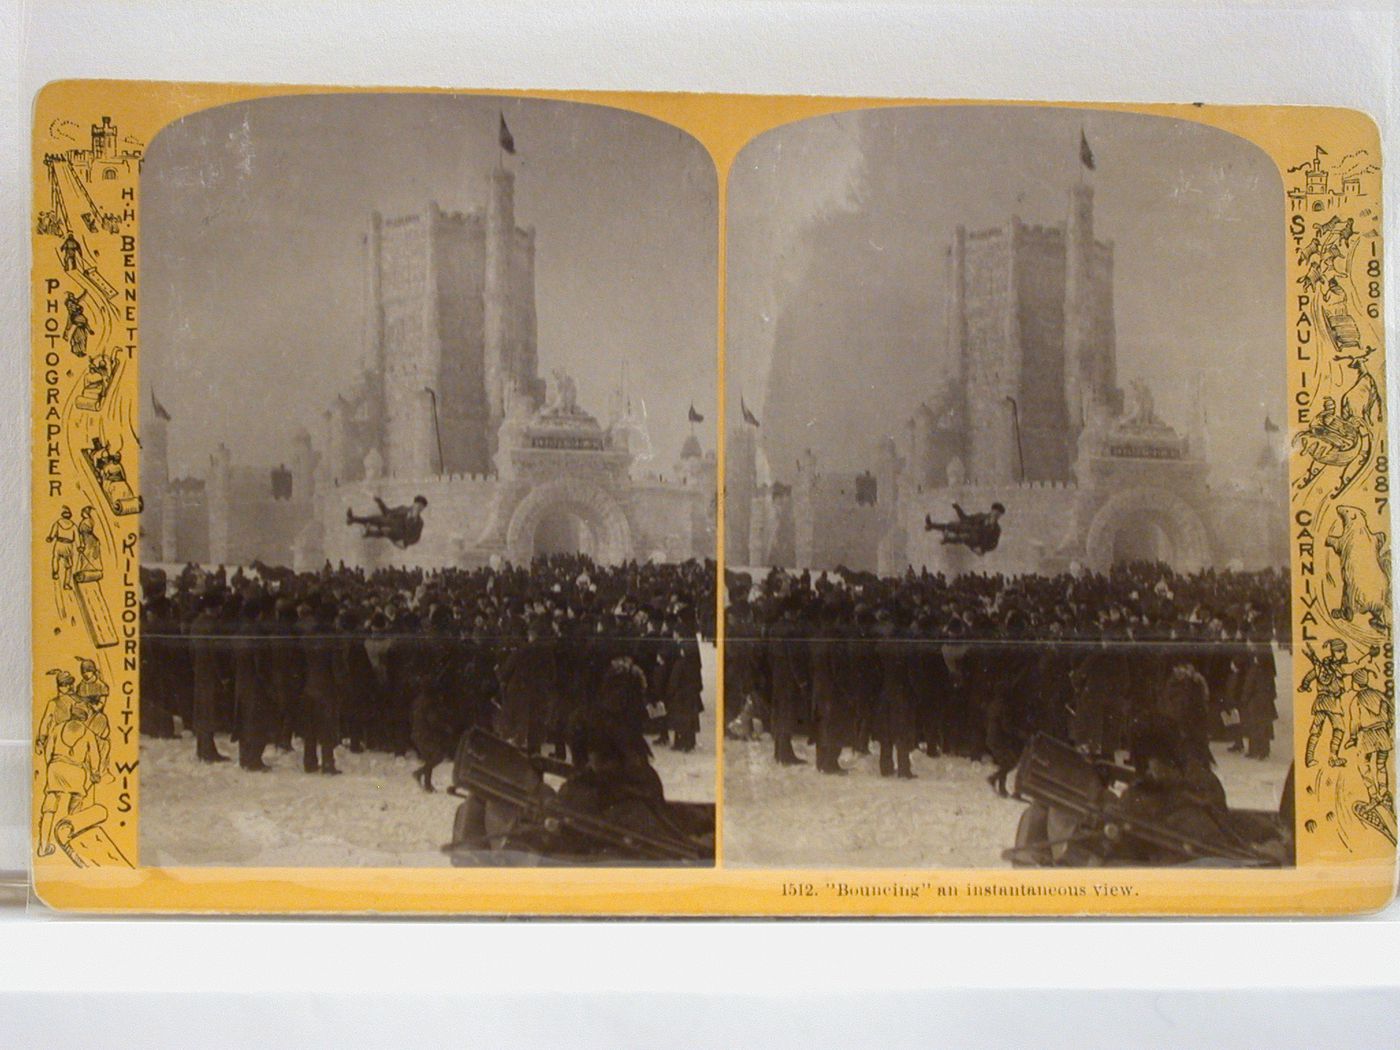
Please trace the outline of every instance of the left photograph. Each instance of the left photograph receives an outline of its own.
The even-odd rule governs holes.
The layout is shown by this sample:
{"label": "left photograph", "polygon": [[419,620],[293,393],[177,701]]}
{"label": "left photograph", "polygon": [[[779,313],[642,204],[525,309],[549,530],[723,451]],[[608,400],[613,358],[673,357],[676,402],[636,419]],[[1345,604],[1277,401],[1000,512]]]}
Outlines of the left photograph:
{"label": "left photograph", "polygon": [[141,168],[141,775],[140,853],[142,866],[706,866],[714,864],[716,697],[717,174],[707,150],[683,131],[647,117],[601,106],[527,99],[401,94],[273,97],[206,110],[166,126],[147,147]]}

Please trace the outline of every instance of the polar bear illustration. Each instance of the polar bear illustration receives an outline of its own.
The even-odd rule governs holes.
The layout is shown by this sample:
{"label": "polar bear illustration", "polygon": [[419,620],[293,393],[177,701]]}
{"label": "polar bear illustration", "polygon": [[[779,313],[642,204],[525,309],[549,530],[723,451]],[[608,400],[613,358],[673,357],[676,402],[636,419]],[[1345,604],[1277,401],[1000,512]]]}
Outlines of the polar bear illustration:
{"label": "polar bear illustration", "polygon": [[1356,507],[1343,505],[1337,507],[1338,522],[1336,528],[1326,537],[1326,545],[1336,553],[1341,569],[1342,591],[1339,607],[1332,610],[1332,617],[1351,621],[1359,613],[1367,614],[1372,628],[1378,631],[1385,631],[1389,626],[1391,598],[1390,552],[1386,537],[1371,530],[1364,511]]}

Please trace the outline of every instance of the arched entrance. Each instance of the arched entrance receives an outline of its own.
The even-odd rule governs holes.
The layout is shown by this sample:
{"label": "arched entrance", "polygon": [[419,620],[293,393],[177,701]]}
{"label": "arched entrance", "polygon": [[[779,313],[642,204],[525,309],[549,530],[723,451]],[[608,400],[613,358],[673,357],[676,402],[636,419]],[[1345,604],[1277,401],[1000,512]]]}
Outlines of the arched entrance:
{"label": "arched entrance", "polygon": [[534,556],[546,556],[557,554],[581,553],[595,558],[596,540],[593,530],[585,519],[568,506],[557,506],[545,512],[536,524],[533,546]]}
{"label": "arched entrance", "polygon": [[617,501],[602,487],[576,479],[560,479],[535,487],[517,504],[507,529],[506,555],[514,564],[526,564],[534,557],[565,553],[583,553],[603,564],[616,564],[633,556],[632,534],[625,512]]}
{"label": "arched entrance", "polygon": [[1086,563],[1095,571],[1105,571],[1115,564],[1134,561],[1162,561],[1181,571],[1197,571],[1211,564],[1211,544],[1205,524],[1188,502],[1173,493],[1147,488],[1136,488],[1117,493],[1106,501],[1094,515],[1085,538]]}

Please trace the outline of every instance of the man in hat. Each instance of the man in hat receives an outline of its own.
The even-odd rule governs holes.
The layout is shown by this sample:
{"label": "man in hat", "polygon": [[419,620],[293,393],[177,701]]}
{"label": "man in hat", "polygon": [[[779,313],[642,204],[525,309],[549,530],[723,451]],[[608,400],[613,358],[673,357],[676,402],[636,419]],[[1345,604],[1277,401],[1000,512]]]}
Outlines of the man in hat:
{"label": "man in hat", "polygon": [[69,340],[71,352],[80,358],[86,356],[87,341],[95,333],[78,298],[69,293],[66,302],[68,316],[63,335]]}
{"label": "man in hat", "polygon": [[68,720],[77,701],[74,691],[75,679],[71,673],[65,670],[54,668],[45,673],[55,678],[56,694],[47,703],[39,724],[35,742],[36,753],[43,754],[47,745],[49,737],[59,725]]}
{"label": "man in hat", "polygon": [[94,770],[94,783],[105,773],[111,745],[111,734],[109,721],[104,711],[106,699],[110,692],[110,688],[101,675],[95,662],[85,658],[79,658],[80,679],[74,690],[75,699],[85,710],[85,719],[87,727],[98,744],[98,763]]}
{"label": "man in hat", "polygon": [[59,518],[54,521],[47,536],[47,541],[53,545],[51,553],[51,578],[56,581],[63,590],[71,590],[77,531],[71,508],[65,505],[61,509]]}
{"label": "man in hat", "polygon": [[[1224,788],[1209,769],[1183,753],[1180,739],[1172,728],[1149,722],[1132,741],[1132,760],[1138,774],[1114,808],[1129,826],[1138,823],[1208,845],[1239,846],[1237,834],[1231,829]],[[1110,843],[1110,859],[1119,863],[1157,865],[1179,862],[1184,858],[1181,848],[1134,836],[1121,836]]]}
{"label": "man in hat", "polygon": [[1345,738],[1342,696],[1348,663],[1346,642],[1339,637],[1328,641],[1327,655],[1319,657],[1307,646],[1304,651],[1313,665],[1299,685],[1302,692],[1316,691],[1316,698],[1312,706],[1312,721],[1305,751],[1305,766],[1312,767],[1316,765],[1315,750],[1323,729],[1331,725],[1329,766],[1338,767],[1346,764],[1339,751]]}
{"label": "man in hat", "polygon": [[82,247],[71,231],[60,244],[58,249],[60,256],[63,271],[71,271],[77,264],[82,251]]}
{"label": "man in hat", "polygon": [[386,538],[403,550],[417,543],[421,537],[423,528],[422,512],[429,503],[424,496],[417,495],[411,505],[388,507],[380,497],[374,497],[379,513],[365,516],[357,516],[347,507],[346,520],[348,525],[360,524],[364,527],[363,537],[368,538]]}
{"label": "man in hat", "polygon": [[942,531],[942,544],[962,544],[980,556],[997,548],[1001,534],[1000,519],[1005,512],[1005,506],[996,501],[987,512],[968,514],[956,503],[952,504],[958,518],[951,522],[933,522],[928,514],[925,519],[925,531]]}

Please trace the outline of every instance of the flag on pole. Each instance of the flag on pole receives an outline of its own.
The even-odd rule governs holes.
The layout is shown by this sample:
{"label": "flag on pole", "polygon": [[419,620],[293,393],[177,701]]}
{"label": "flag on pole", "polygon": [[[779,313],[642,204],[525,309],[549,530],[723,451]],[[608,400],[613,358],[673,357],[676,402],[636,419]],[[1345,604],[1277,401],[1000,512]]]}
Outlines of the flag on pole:
{"label": "flag on pole", "polygon": [[504,152],[509,154],[514,155],[516,151],[513,136],[509,128],[502,112],[499,112],[499,120],[498,139],[500,147]]}
{"label": "flag on pole", "polygon": [[741,394],[741,413],[744,422],[756,428],[760,426],[759,422],[752,412],[748,408]]}
{"label": "flag on pole", "polygon": [[171,416],[165,408],[158,400],[152,388],[151,394],[153,409],[157,417],[164,421],[171,421]]}
{"label": "flag on pole", "polygon": [[692,402],[689,407],[688,412],[688,422],[695,423],[703,422],[705,417],[696,411]]}
{"label": "flag on pole", "polygon": [[1084,131],[1081,127],[1080,159],[1083,166],[1089,170],[1095,170],[1095,159]]}
{"label": "flag on pole", "polygon": [[1265,433],[1277,433],[1280,429],[1279,425],[1272,420],[1271,415],[1266,413],[1266,417],[1264,423],[1264,427]]}

